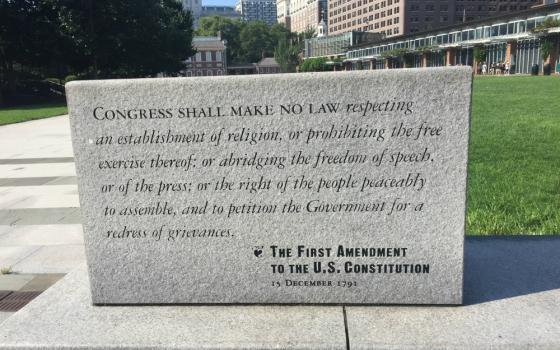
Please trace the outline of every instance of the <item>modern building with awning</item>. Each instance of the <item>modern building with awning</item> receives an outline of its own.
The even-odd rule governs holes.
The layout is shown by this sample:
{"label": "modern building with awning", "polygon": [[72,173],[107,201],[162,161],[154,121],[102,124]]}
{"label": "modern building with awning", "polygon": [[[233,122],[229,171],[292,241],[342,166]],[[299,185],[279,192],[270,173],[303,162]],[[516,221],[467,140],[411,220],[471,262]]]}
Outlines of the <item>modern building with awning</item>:
{"label": "modern building with awning", "polygon": [[[488,67],[500,63],[510,67],[510,73],[529,74],[536,64],[542,74],[544,64],[549,64],[552,73],[558,71],[560,38],[560,3],[533,8],[520,12],[469,22],[429,31],[385,39],[372,43],[350,46],[343,63],[346,70],[397,68],[412,67],[432,67],[462,65],[471,65],[475,71],[483,64],[476,59],[482,56],[476,54],[477,49],[483,52],[484,61]],[[548,59],[543,59],[541,52],[546,41]]]}

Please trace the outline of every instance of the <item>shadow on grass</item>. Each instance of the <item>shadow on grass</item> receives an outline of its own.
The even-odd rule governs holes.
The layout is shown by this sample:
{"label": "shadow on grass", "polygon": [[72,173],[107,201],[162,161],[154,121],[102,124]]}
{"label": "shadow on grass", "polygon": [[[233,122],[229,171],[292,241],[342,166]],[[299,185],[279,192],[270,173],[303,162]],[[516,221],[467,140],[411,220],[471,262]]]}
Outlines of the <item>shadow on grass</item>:
{"label": "shadow on grass", "polygon": [[469,305],[509,298],[551,290],[560,289],[560,236],[525,237],[470,237],[466,240],[465,255],[465,267],[464,304]]}

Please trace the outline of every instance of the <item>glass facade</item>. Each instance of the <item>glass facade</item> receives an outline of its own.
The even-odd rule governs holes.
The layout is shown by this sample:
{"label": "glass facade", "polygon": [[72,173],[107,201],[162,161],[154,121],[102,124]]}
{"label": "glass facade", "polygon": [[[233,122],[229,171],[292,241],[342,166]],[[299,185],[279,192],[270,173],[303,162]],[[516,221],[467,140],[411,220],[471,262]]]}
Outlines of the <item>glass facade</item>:
{"label": "glass facade", "polygon": [[516,62],[516,71],[519,73],[527,74],[531,73],[531,69],[533,65],[537,64],[541,69],[543,65],[543,61],[540,57],[539,40],[533,39],[529,40],[523,40],[517,43]]}
{"label": "glass facade", "polygon": [[351,32],[335,35],[314,38],[305,40],[305,58],[344,55],[351,46],[369,42],[378,41],[383,37],[380,34],[367,32],[358,32],[355,31]]}

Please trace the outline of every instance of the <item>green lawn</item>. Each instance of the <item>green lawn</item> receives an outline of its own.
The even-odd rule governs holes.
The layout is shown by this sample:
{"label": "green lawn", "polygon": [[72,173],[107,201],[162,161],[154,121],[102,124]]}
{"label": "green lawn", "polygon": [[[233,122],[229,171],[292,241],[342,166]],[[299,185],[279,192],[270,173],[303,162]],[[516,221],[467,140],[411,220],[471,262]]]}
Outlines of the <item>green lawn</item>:
{"label": "green lawn", "polygon": [[560,234],[560,79],[556,77],[483,77],[474,79],[469,178],[467,233],[473,235],[500,234]]}
{"label": "green lawn", "polygon": [[65,104],[50,104],[48,105],[36,105],[24,106],[2,109],[0,109],[0,125],[15,123],[36,119],[39,119],[58,115],[67,114],[67,108]]}

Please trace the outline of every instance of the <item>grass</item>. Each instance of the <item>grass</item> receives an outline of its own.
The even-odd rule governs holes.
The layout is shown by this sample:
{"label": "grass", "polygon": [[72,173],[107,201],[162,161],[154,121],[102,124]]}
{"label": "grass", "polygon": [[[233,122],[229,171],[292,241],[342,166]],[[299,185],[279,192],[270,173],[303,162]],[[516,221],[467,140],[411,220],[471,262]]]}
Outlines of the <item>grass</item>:
{"label": "grass", "polygon": [[12,108],[0,109],[0,125],[3,125],[21,122],[37,119],[60,115],[67,114],[67,108],[65,104],[48,104],[46,105],[34,105],[15,107]]}
{"label": "grass", "polygon": [[560,234],[560,79],[556,77],[483,77],[474,79],[469,176],[467,233],[473,235],[502,234]]}

